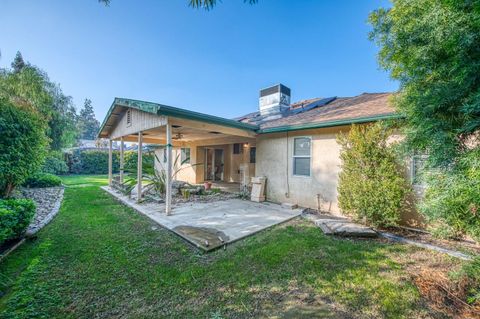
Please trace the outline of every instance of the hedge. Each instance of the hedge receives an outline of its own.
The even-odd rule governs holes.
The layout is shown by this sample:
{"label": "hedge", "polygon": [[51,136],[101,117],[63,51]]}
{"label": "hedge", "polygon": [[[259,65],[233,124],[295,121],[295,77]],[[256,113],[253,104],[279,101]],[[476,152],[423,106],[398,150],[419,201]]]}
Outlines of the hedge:
{"label": "hedge", "polygon": [[29,199],[8,199],[6,200],[0,200],[0,245],[9,240],[21,237],[32,220],[36,209],[35,203]]}
{"label": "hedge", "polygon": [[[69,172],[73,174],[108,174],[108,151],[102,150],[76,150],[67,156],[67,164],[69,167]],[[130,171],[135,171],[137,166],[137,151],[126,151],[124,154],[125,170]],[[112,155],[113,173],[119,173],[119,151],[114,151]],[[153,154],[143,154],[143,161],[153,161]]]}
{"label": "hedge", "polygon": [[23,185],[24,186],[32,188],[38,188],[51,187],[60,186],[62,182],[60,178],[57,176],[52,174],[44,173],[37,173],[33,175],[27,178],[27,179]]}

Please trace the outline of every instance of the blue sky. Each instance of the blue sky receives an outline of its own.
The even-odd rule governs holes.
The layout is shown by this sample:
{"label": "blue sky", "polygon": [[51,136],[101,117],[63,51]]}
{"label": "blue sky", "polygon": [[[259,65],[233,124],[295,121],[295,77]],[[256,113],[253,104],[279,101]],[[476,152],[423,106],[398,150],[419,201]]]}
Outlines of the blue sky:
{"label": "blue sky", "polygon": [[258,109],[258,90],[280,82],[292,88],[292,101],[319,96],[349,96],[367,92],[380,92],[396,90],[398,85],[390,80],[387,73],[379,70],[376,60],[378,48],[366,38],[370,29],[367,23],[368,14],[376,8],[390,5],[387,1],[361,0],[261,0],[255,5],[244,4],[242,0],[225,0],[211,11],[188,8],[188,0],[113,0],[109,8],[93,0],[0,0],[0,48],[2,55],[0,66],[9,66],[17,50],[21,51],[25,59],[47,71],[52,80],[59,83],[66,94],[73,96],[77,108],[81,107],[85,98],[92,99],[97,117],[101,122],[115,96],[152,101],[225,117],[235,117]]}

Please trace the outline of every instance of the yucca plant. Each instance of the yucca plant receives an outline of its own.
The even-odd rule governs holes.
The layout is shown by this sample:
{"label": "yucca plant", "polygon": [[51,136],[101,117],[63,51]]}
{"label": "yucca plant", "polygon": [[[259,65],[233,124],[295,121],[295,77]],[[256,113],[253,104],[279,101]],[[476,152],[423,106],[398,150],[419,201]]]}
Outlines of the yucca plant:
{"label": "yucca plant", "polygon": [[[158,194],[163,196],[166,192],[166,176],[165,167],[161,164],[163,169],[159,170],[155,168],[155,161],[151,161],[145,162],[145,160],[142,164],[142,181],[147,183],[143,185],[144,189],[152,189]],[[131,173],[123,184],[124,186],[124,192],[127,194],[131,194],[131,192],[136,186],[138,182],[137,179],[136,171],[130,170],[125,171]],[[172,177],[175,177],[179,172],[188,167],[196,166],[202,163],[191,164],[190,166],[183,166],[188,160],[187,158],[183,161],[180,160],[180,153],[174,158],[173,166]],[[153,156],[158,163],[162,163],[156,154]]]}

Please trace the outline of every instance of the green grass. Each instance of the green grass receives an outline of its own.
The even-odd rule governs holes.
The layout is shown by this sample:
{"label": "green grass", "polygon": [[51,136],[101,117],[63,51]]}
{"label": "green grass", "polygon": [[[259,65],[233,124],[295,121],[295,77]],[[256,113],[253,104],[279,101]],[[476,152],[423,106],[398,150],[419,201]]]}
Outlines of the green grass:
{"label": "green grass", "polygon": [[371,241],[339,240],[324,236],[316,227],[300,220],[255,235],[222,250],[207,254],[203,254],[172,233],[161,228],[145,217],[119,204],[98,187],[106,183],[106,176],[69,176],[62,179],[67,187],[61,212],[48,226],[38,233],[38,238],[27,242],[0,264],[0,318],[249,318],[261,316],[270,317],[281,314],[290,318],[306,317],[344,318],[353,315],[360,317],[410,318],[431,312],[424,305],[417,290],[410,282],[402,264],[394,261],[399,255],[406,260],[414,248]]}

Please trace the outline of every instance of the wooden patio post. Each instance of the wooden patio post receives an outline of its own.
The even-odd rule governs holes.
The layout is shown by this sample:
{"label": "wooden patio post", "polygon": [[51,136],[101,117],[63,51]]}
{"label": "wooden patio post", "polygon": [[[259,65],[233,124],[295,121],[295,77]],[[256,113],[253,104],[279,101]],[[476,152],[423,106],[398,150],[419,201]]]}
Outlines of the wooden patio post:
{"label": "wooden patio post", "polygon": [[113,168],[112,161],[112,141],[113,140],[109,139],[109,145],[108,162],[108,178],[110,188],[112,185],[112,179],[113,171],[112,173]]}
{"label": "wooden patio post", "polygon": [[120,152],[120,184],[123,184],[124,180],[124,139],[125,138],[121,137]]}
{"label": "wooden patio post", "polygon": [[141,130],[138,134],[138,140],[137,161],[137,202],[141,202],[142,184],[142,158],[143,154],[142,150],[143,146],[143,135]]}
{"label": "wooden patio post", "polygon": [[167,122],[166,129],[166,148],[167,156],[166,185],[166,215],[170,215],[171,211],[172,193],[172,128],[171,124]]}

